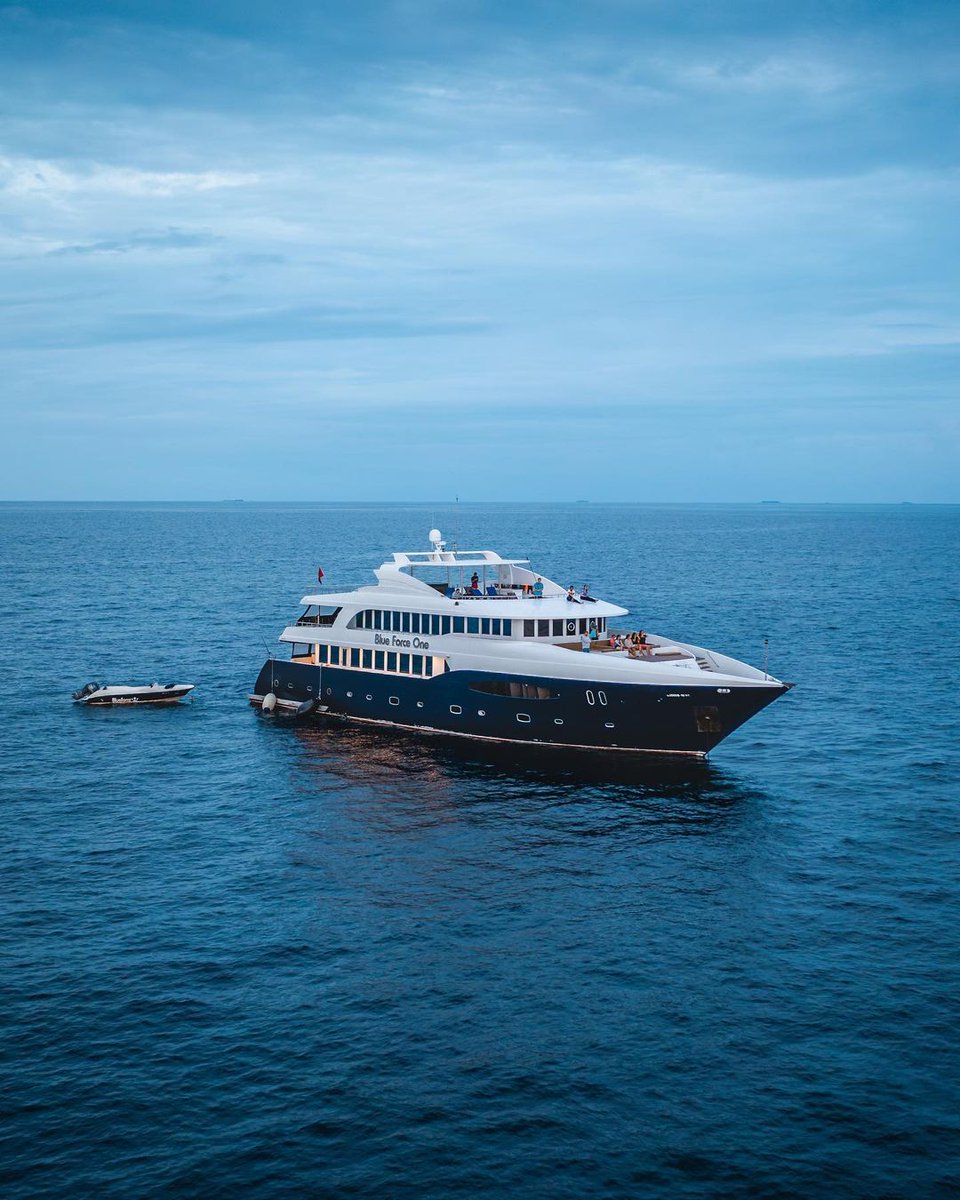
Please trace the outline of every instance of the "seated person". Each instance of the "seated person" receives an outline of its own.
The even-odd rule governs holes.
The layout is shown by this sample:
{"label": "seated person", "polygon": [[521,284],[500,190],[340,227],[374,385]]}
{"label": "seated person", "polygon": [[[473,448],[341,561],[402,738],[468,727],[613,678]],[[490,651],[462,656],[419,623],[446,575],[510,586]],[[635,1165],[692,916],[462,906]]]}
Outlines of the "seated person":
{"label": "seated person", "polygon": [[574,588],[572,585],[568,588],[566,598],[568,602],[578,603],[580,602],[576,597]]}
{"label": "seated person", "polygon": [[580,597],[581,601],[592,602],[596,602],[594,598],[589,595],[589,585],[585,583],[581,587]]}

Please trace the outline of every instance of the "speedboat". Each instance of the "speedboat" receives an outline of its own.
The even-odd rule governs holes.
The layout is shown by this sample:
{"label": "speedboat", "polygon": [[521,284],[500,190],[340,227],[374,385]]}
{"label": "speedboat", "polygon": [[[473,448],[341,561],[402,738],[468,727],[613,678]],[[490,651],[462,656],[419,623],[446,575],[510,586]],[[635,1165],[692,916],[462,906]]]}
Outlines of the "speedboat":
{"label": "speedboat", "polygon": [[72,699],[77,703],[96,706],[116,705],[165,704],[177,702],[194,689],[195,685],[170,683],[166,684],[155,683],[143,686],[118,686],[104,685],[94,682],[89,682],[73,694]]}
{"label": "speedboat", "polygon": [[269,657],[248,700],[265,712],[312,713],[343,720],[489,741],[530,743],[550,747],[704,756],[719,742],[793,686],[727,655],[650,632],[624,648],[614,626],[629,610],[563,586],[532,570],[527,559],[504,558],[492,550],[464,551],[449,549],[437,530],[430,531],[430,551],[396,552],[374,572],[376,584],[348,592],[303,596],[304,613],[279,636],[290,657]]}

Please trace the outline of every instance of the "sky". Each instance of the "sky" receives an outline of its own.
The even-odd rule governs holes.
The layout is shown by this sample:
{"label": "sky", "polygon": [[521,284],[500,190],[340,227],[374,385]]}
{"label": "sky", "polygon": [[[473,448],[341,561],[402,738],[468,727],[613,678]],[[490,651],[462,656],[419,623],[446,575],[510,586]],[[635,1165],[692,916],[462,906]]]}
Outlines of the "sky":
{"label": "sky", "polygon": [[0,441],[4,448],[0,499],[499,500],[960,502],[960,3],[712,0],[488,0],[113,2],[47,2],[0,8]]}

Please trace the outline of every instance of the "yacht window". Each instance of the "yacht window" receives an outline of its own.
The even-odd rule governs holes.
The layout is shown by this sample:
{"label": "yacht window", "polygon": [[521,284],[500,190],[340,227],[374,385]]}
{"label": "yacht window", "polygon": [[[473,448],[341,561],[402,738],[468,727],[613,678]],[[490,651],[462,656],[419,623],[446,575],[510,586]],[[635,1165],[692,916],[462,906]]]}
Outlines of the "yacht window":
{"label": "yacht window", "polygon": [[493,636],[501,636],[501,619],[492,619],[490,623],[491,627],[491,632]]}
{"label": "yacht window", "polygon": [[529,700],[548,700],[557,698],[556,693],[544,686],[512,680],[496,679],[498,680],[483,680],[470,684],[471,690],[492,695],[507,696]]}
{"label": "yacht window", "polygon": [[401,632],[410,632],[410,612],[403,612],[401,615]]}
{"label": "yacht window", "polygon": [[374,669],[381,671],[384,669],[384,651],[375,651],[374,656]]}
{"label": "yacht window", "polygon": [[606,632],[607,625],[606,618],[602,617],[598,619],[597,626],[598,632],[602,634]]}
{"label": "yacht window", "polygon": [[550,637],[550,621],[541,619],[537,623],[537,637]]}
{"label": "yacht window", "polygon": [[369,670],[372,666],[372,651],[365,648],[362,652],[362,667]]}
{"label": "yacht window", "polygon": [[475,634],[479,633],[479,618],[467,618],[467,634]]}
{"label": "yacht window", "polygon": [[399,698],[394,696],[390,696],[389,701],[390,705],[395,706],[399,705]]}
{"label": "yacht window", "polygon": [[420,626],[420,613],[411,613],[410,616],[411,632],[418,635],[421,631]]}
{"label": "yacht window", "polygon": [[404,674],[410,674],[410,655],[402,653],[399,656],[399,671]]}
{"label": "yacht window", "polygon": [[324,664],[328,662],[329,652],[329,647],[325,645],[318,645],[318,663]]}
{"label": "yacht window", "polygon": [[402,632],[402,614],[397,610],[393,615],[392,629],[396,632]]}
{"label": "yacht window", "polygon": [[440,632],[440,619],[439,615],[431,615],[431,636],[439,636]]}
{"label": "yacht window", "polygon": [[516,716],[517,721],[521,723],[531,723],[531,718],[528,714],[522,713],[517,713]]}
{"label": "yacht window", "polygon": [[589,624],[587,619],[581,618],[579,621],[579,630],[580,634],[589,632]]}
{"label": "yacht window", "polygon": [[512,619],[503,619],[502,624],[502,628],[503,636],[509,637],[512,636]]}
{"label": "yacht window", "polygon": [[431,676],[433,672],[433,661],[432,657],[424,657],[423,661],[424,669],[424,675]]}
{"label": "yacht window", "polygon": [[480,624],[480,632],[484,635],[490,635],[491,631],[491,620],[488,618],[482,618]]}
{"label": "yacht window", "polygon": [[459,705],[451,705],[450,710],[451,714],[456,715],[460,715],[462,712],[462,707]]}
{"label": "yacht window", "polygon": [[[358,648],[350,648],[350,665],[353,667],[360,667],[361,663],[361,650]],[[345,661],[343,665],[347,665]]]}
{"label": "yacht window", "polygon": [[397,672],[397,654],[394,652],[388,652],[386,656],[386,670],[392,672]]}
{"label": "yacht window", "polygon": [[293,659],[307,657],[311,656],[311,648],[309,644],[298,644],[294,643],[292,646],[291,658]]}
{"label": "yacht window", "polygon": [[416,655],[411,656],[412,672],[415,675],[422,675],[422,656]]}
{"label": "yacht window", "polygon": [[536,624],[534,620],[525,619],[523,625],[523,637],[535,637],[535,628]]}
{"label": "yacht window", "polygon": [[465,628],[465,619],[462,617],[453,617],[453,633],[463,633]]}
{"label": "yacht window", "polygon": [[564,623],[562,619],[554,619],[552,625],[552,636],[557,637],[562,636],[564,632]]}
{"label": "yacht window", "polygon": [[443,616],[441,622],[441,634],[446,635],[450,633],[451,629],[451,618],[448,616]]}

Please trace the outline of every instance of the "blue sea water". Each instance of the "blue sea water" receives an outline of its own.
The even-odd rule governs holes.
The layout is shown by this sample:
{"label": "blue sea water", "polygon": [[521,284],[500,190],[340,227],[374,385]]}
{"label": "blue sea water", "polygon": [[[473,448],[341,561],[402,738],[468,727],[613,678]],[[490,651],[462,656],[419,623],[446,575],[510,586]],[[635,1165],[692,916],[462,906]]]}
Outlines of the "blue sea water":
{"label": "blue sea water", "polygon": [[[915,507],[505,505],[480,507],[273,505],[0,505],[4,678],[0,765],[3,806],[0,1185],[7,1197],[795,1197],[942,1197],[960,1187],[957,646],[960,629],[960,509]],[[330,589],[358,586],[392,549],[420,549],[434,523],[461,542],[529,556],[547,575],[630,605],[636,624],[762,663],[799,686],[723,743],[706,764],[534,755],[363,729],[330,729],[263,718],[245,703],[260,664],[322,564]],[[79,710],[68,694],[89,679],[197,682],[195,702],[166,710]]]}

